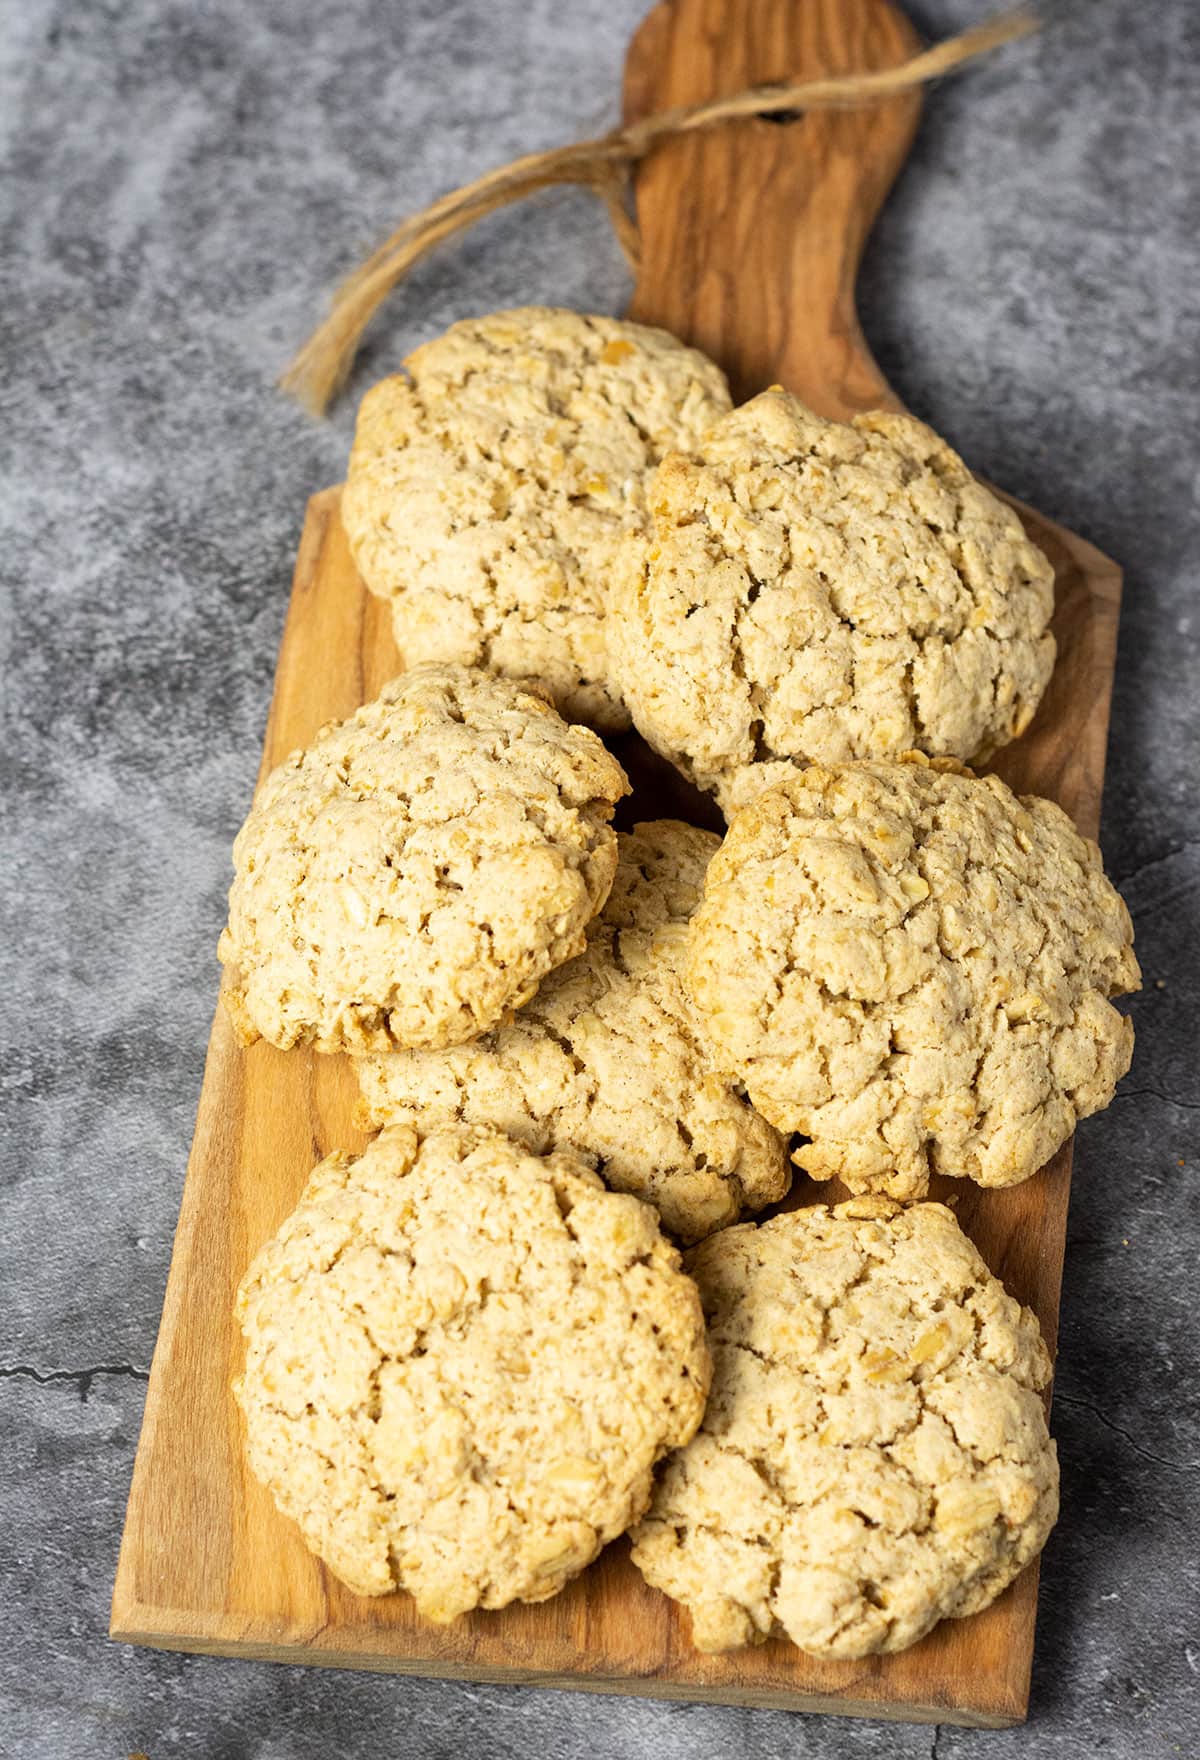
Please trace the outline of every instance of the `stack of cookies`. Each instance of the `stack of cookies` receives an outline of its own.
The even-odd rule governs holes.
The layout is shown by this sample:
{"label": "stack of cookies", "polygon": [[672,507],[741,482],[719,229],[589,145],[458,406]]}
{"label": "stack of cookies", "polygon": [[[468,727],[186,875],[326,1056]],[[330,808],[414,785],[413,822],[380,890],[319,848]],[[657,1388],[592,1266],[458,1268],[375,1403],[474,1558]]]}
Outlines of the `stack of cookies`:
{"label": "stack of cookies", "polygon": [[[266,778],[235,846],[222,994],[239,1039],[352,1056],[371,1146],[318,1165],[297,1209],[247,1271],[238,1299],[247,1363],[237,1385],[252,1468],[335,1574],[362,1595],[407,1591],[430,1620],[553,1596],[623,1532],[645,1580],[686,1607],[697,1647],[723,1651],[781,1633],[807,1653],[840,1659],[896,1650],[992,1601],[1041,1548],[1057,1514],[1057,1465],[1043,1398],[1052,1369],[1035,1317],[1006,1293],[929,1184],[933,1175],[1004,1187],[1032,1177],[1129,1067],[1132,1031],[1110,999],[1138,986],[1129,917],[1091,845],[1059,808],[971,770],[1030,724],[1054,663],[1052,570],[1013,514],[920,422],[888,413],[829,423],[777,388],[736,409],[715,365],[659,330],[535,307],[455,325],[364,399],[344,500],[345,525],[366,586],[392,603],[404,673]],[[673,819],[612,828],[628,777],[602,740],[630,724],[725,813],[725,838]],[[832,1207],[816,1197],[792,1169],[844,1188]]]}

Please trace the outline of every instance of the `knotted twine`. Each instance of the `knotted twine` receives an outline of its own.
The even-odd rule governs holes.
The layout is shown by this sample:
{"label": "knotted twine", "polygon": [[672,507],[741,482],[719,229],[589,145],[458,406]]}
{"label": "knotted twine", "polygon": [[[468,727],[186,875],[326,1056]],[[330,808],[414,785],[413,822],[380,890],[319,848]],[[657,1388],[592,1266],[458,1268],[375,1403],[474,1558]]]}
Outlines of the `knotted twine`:
{"label": "knotted twine", "polygon": [[403,221],[385,241],[336,291],[329,316],[311,335],[281,377],[280,384],[314,415],[323,414],[346,380],[367,326],[382,303],[417,263],[442,242],[499,209],[554,185],[571,184],[593,189],[605,205],[617,237],[632,269],[638,266],[638,233],[629,205],[632,169],[658,146],[680,135],[713,128],[737,119],[793,111],[852,108],[885,100],[927,83],[1037,29],[1037,19],[1024,7],[983,22],[889,69],[750,88],[730,96],[660,112],[595,138],[521,157],[453,191]]}

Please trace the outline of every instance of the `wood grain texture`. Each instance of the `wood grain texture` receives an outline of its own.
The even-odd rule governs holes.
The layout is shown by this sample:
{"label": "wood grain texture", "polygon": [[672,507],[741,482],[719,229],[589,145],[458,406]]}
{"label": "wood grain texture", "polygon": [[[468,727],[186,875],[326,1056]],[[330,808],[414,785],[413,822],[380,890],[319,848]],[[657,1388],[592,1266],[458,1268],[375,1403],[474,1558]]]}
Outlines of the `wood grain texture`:
{"label": "wood grain texture", "polygon": [[[872,407],[899,407],[863,340],[853,297],[858,268],[869,229],[908,152],[921,105],[914,93],[857,110],[813,112],[788,122],[756,118],[670,141],[639,169],[636,193],[642,264],[629,316],[667,328],[711,354],[726,369],[738,401],[776,381],[784,384],[822,414],[841,418]],[[791,78],[871,71],[906,61],[921,46],[904,16],[884,0],[672,0],[650,13],[634,40],[626,62],[625,113],[627,123],[656,111]]]}
{"label": "wood grain texture", "polygon": [[[1034,1568],[981,1616],[945,1624],[904,1655],[849,1664],[818,1663],[779,1641],[728,1657],[703,1657],[689,1646],[685,1616],[642,1584],[621,1542],[556,1600],[467,1618],[447,1630],[421,1624],[406,1597],[356,1598],[316,1561],[243,1466],[241,1425],[228,1386],[241,1361],[232,1296],[247,1262],[295,1204],[314,1161],[336,1146],[354,1151],[366,1141],[350,1127],[356,1087],[345,1059],[257,1046],[240,1050],[219,1010],[212,1036],[113,1599],[112,1636],[160,1647],[359,1668],[1001,1727],[1026,1713],[1036,1599]],[[853,308],[853,279],[864,237],[910,140],[917,104],[909,98],[878,109],[778,126],[757,121],[668,148],[641,173],[638,198],[646,252],[633,311],[711,349],[744,394],[779,380],[835,416],[893,399],[861,341]],[[911,32],[884,0],[672,0],[650,16],[630,51],[626,99],[631,114],[769,78],[886,64],[911,52]],[[348,713],[400,669],[387,609],[363,590],[348,552],[335,488],[312,499],[304,529],[263,754],[264,772],[330,718]],[[996,766],[1016,788],[1052,795],[1093,835],[1098,821],[1120,590],[1118,570],[1084,542],[1022,509],[1057,570],[1058,668],[1033,728]],[[943,1185],[990,1264],[1055,1338],[1070,1172],[1069,1146],[1031,1182],[1003,1193]],[[713,809],[631,735],[616,744],[639,789],[625,821],[670,812],[714,823]],[[795,1202],[840,1195],[802,1182]]]}

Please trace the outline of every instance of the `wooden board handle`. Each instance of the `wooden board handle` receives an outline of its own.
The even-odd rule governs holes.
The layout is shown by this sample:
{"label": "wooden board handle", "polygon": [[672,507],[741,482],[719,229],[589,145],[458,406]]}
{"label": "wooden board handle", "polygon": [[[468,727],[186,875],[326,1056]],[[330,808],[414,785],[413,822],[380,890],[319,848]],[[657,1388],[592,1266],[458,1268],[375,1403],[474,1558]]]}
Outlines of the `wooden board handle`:
{"label": "wooden board handle", "polygon": [[[900,407],[863,340],[855,308],[854,283],[869,230],[905,159],[920,113],[916,92],[852,110],[813,112],[787,122],[755,118],[674,140],[643,161],[635,181],[643,259],[629,316],[664,327],[707,351],[726,369],[738,400],[779,381],[821,413],[842,420],[865,408]],[[921,46],[910,24],[888,0],[662,0],[636,33],[626,59],[624,96],[626,121],[756,85],[890,67],[914,55]]]}

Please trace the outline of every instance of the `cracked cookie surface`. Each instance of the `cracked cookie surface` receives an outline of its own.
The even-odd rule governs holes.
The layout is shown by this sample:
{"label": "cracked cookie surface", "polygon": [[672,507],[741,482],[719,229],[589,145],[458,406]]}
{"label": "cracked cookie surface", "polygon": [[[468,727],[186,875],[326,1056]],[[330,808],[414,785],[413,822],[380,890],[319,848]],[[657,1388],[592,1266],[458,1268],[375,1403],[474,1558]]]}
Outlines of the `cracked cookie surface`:
{"label": "cracked cookie surface", "polygon": [[1077,1120],[1106,1107],[1132,1056],[1132,1025],[1108,1000],[1140,985],[1127,908],[1104,874],[1098,849],[1050,801],[1016,796],[995,776],[977,777],[949,761],[916,759],[803,769],[765,792],[737,815],[706,876],[705,899],[693,919],[686,972],[688,987],[724,1068],[743,1082],[755,1107],[781,1130],[810,1137],[792,1158],[816,1179],[840,1177],[851,1191],[880,1190],[900,1199],[923,1195],[931,1173],[970,1178],[985,1186],[1013,1185],[1035,1173],[1070,1135]]}
{"label": "cracked cookie surface", "polygon": [[408,356],[404,373],[376,385],[362,402],[343,503],[343,517],[358,568],[370,590],[393,601],[396,641],[407,663],[435,660],[479,664],[506,675],[541,679],[565,714],[607,730],[628,726],[628,715],[609,679],[605,637],[605,598],[610,574],[623,544],[645,524],[645,477],[669,449],[688,449],[731,404],[725,379],[714,363],[661,330],[552,308],[529,307],[463,321]]}
{"label": "cracked cookie surface", "polygon": [[698,1295],[650,1207],[604,1188],[598,1176],[572,1155],[537,1156],[495,1132],[458,1129],[425,1137],[398,1127],[382,1133],[356,1161],[337,1153],[316,1167],[298,1207],[250,1266],[239,1291],[237,1312],[246,1341],[246,1365],[234,1388],[245,1417],[250,1466],[329,1568],[361,1595],[407,1589],[424,1616],[443,1623],[469,1610],[551,1597],[645,1509],[655,1461],[693,1435],[703,1410],[711,1366]]}
{"label": "cracked cookie surface", "polygon": [[612,670],[642,735],[731,811],[798,763],[898,755],[907,750],[979,760],[1023,731],[1032,717],[1053,667],[1053,570],[1011,509],[973,479],[959,457],[931,430],[911,417],[878,412],[841,424],[823,420],[777,388],[762,394],[717,423],[691,457],[669,456],[650,481],[651,528],[646,546],[630,549],[610,593],[609,641]]}
{"label": "cracked cookie surface", "polygon": [[701,1290],[713,1356],[713,1383],[703,1425],[691,1442],[666,1463],[645,1519],[633,1533],[633,1559],[648,1582],[687,1606],[697,1647],[711,1652],[736,1648],[781,1631],[807,1653],[841,1660],[906,1648],[943,1618],[969,1615],[988,1605],[1041,1549],[1058,1513],[1058,1469],[1040,1395],[1052,1372],[1036,1319],[1003,1290],[946,1207],[927,1203],[903,1209],[884,1198],[858,1198],[831,1210],[821,1206],[726,1230],[698,1246],[685,1261]]}
{"label": "cracked cookie surface", "polygon": [[676,821],[658,821],[619,835],[617,873],[606,906],[589,928],[587,946],[578,957],[549,975],[523,1009],[484,1037],[447,1050],[385,1053],[355,1059],[366,1126],[405,1121],[423,1131],[457,1122],[492,1125],[542,1153],[561,1146],[584,1155],[611,1186],[654,1203],[669,1230],[690,1242],[784,1196],[789,1182],[783,1140],[715,1068],[682,984],[687,922],[700,899],[705,870],[720,841],[714,834]]}
{"label": "cracked cookie surface", "polygon": [[624,773],[593,732],[566,724],[542,697],[512,682],[460,667],[426,666],[401,675],[347,720],[325,726],[310,747],[294,752],[266,778],[234,846],[235,879],[218,955],[230,969],[222,996],[242,1042],[262,1036],[284,1049],[306,1043],[326,1051],[452,1044],[484,1031],[528,998],[546,973],[582,950],[587,925],[607,897],[618,858],[612,806],[628,788]]}

